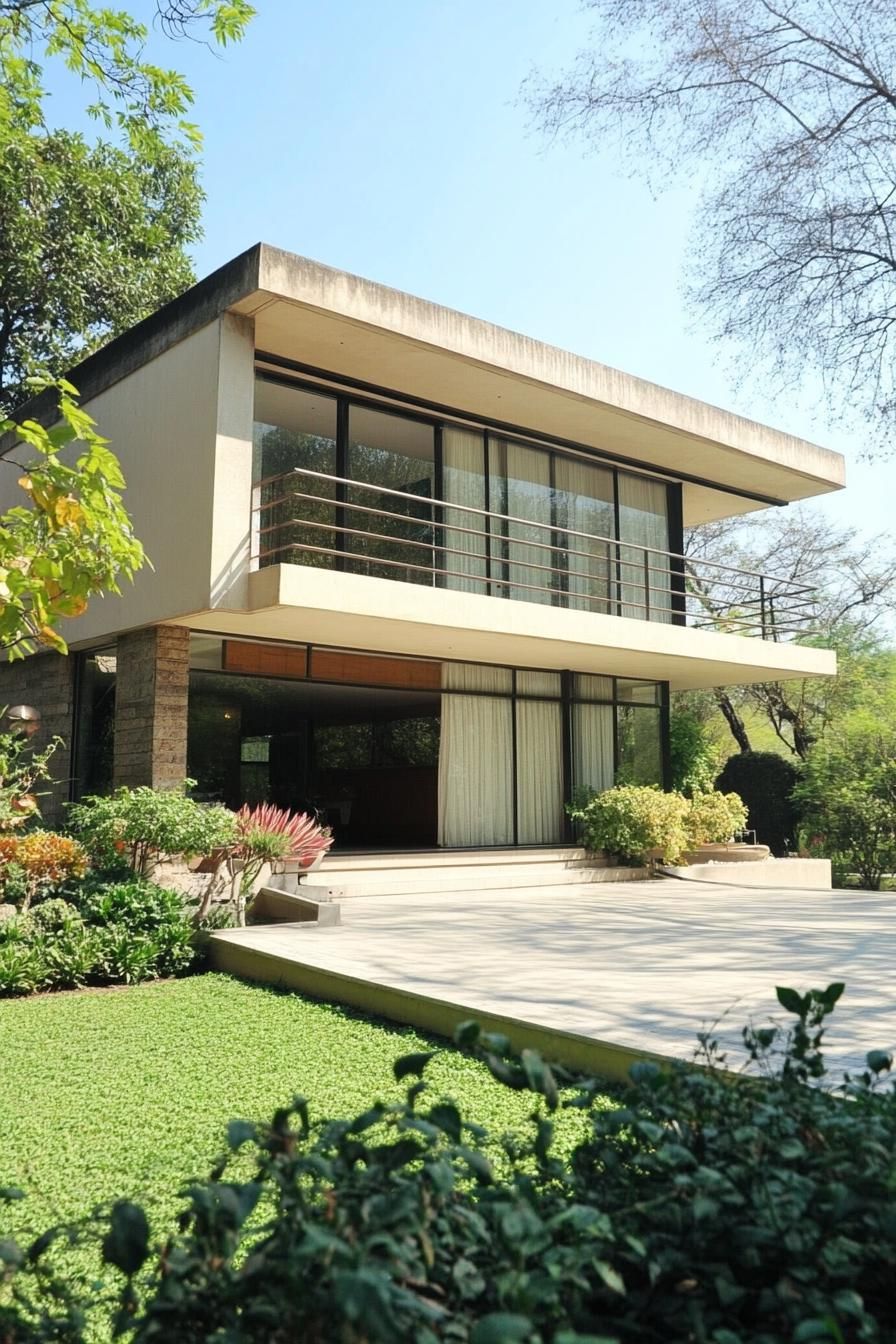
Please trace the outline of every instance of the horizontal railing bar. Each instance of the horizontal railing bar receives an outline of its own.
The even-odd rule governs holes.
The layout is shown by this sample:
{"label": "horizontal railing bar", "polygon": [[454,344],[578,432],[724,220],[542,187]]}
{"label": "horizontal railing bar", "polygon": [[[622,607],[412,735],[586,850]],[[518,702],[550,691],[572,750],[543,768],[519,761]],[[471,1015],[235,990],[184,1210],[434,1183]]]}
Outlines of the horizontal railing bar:
{"label": "horizontal railing bar", "polygon": [[[492,536],[492,540],[509,547],[521,546],[592,561],[597,560],[611,569],[618,565],[624,565],[637,570],[642,576],[647,568],[651,574],[669,575],[669,564],[652,565],[609,554],[604,557],[549,543],[517,538]],[[438,541],[420,543],[408,538],[396,537],[384,532],[370,533],[323,520],[292,518],[257,529],[257,536],[262,537],[290,526],[318,527],[323,530],[361,535],[371,535],[396,544],[421,544],[439,549],[446,549],[445,543]],[[379,518],[386,518],[437,530],[457,532],[483,539],[487,536],[483,531],[446,524],[430,519],[415,519],[407,515],[376,509],[371,506],[350,504],[342,506],[345,512],[361,512]],[[492,560],[501,563],[512,563],[537,565],[535,561],[515,560],[510,555],[506,557],[491,555]],[[603,541],[608,549],[616,549],[621,543]],[[563,571],[589,577],[583,571]],[[318,496],[302,495],[299,497],[317,500]],[[480,554],[484,560],[490,557]],[[462,554],[475,554],[457,551]]]}
{"label": "horizontal railing bar", "polygon": [[[634,606],[648,610],[651,603],[660,611],[672,610],[663,599],[676,597],[675,588],[650,585],[649,602],[640,600],[636,594],[643,589],[643,584],[608,578],[608,585],[619,591],[617,596],[592,595],[562,587],[531,585],[511,577],[491,578],[486,575],[472,575],[460,570],[435,570],[431,565],[421,566],[410,561],[392,560],[387,557],[366,555],[362,552],[337,552],[332,546],[309,548],[325,554],[348,554],[352,559],[414,569],[423,572],[440,572],[449,575],[504,587],[524,587],[570,597],[580,597],[609,605]],[[316,529],[396,545],[460,556],[467,561],[487,565],[489,558],[486,554],[409,538],[396,538],[386,534],[311,520],[293,519],[290,525]],[[714,615],[699,607],[693,614],[692,625],[696,628],[721,624],[750,629],[762,626],[760,613],[740,610],[737,614]],[[532,561],[513,561],[500,562],[525,570],[536,570],[561,577],[565,582],[580,580],[594,582],[594,576],[578,570],[566,570]],[[264,559],[283,550],[292,548],[309,549],[306,544],[296,542],[268,548],[253,558]],[[779,633],[789,629],[778,620],[774,624]],[[794,625],[793,631],[803,628]]]}
{"label": "horizontal railing bar", "polygon": [[[279,480],[286,481],[292,476],[299,475],[366,490],[419,503],[426,501],[434,507],[453,509],[483,517],[549,531],[561,531],[565,534],[648,552],[664,554],[673,559],[682,561],[684,565],[699,565],[734,574],[755,578],[766,577],[759,573],[719,562],[685,555],[621,539],[604,537],[571,528],[561,523],[548,524],[463,504],[443,500],[320,472],[305,468],[296,467],[287,473],[267,478],[257,486]],[[811,586],[794,584],[791,591],[812,592]],[[273,507],[274,503],[258,503],[252,511]],[[349,501],[334,501],[345,507],[354,507]],[[321,496],[306,496],[320,500]],[[772,577],[770,582],[781,582]],[[295,492],[299,497],[303,497],[301,492]]]}
{"label": "horizontal railing bar", "polygon": [[[647,563],[611,553],[634,544],[580,533],[574,535],[585,536],[599,543],[607,552],[605,559],[588,552],[537,540],[500,536],[492,539],[508,546],[524,546],[591,561],[598,559],[610,566],[622,564],[635,569],[642,575],[646,569],[652,574],[668,575],[671,566],[667,563],[650,564],[651,556],[674,558],[672,554],[656,548],[637,548],[647,554]],[[358,503],[342,503],[304,491],[292,491],[275,503],[285,503],[293,499],[302,499],[314,502],[322,502],[329,508],[361,513],[405,523],[410,522],[445,531],[459,532],[465,535],[482,537],[486,535],[481,529],[465,527],[433,518],[414,518],[409,515]],[[305,520],[292,518],[257,529],[261,537],[290,525],[303,525]],[[331,530],[338,530],[335,524],[320,521],[309,524]],[[752,582],[744,591],[755,593],[756,585]],[[432,509],[440,507],[437,501],[429,501]],[[423,496],[409,496],[415,500],[429,500]],[[725,583],[729,589],[736,586],[732,580]],[[549,529],[554,532],[566,530],[559,526]],[[540,523],[531,526],[546,527]],[[751,599],[760,602],[759,596]],[[676,594],[678,589],[669,589]],[[263,508],[274,507],[269,504]],[[771,600],[767,593],[766,600]]]}

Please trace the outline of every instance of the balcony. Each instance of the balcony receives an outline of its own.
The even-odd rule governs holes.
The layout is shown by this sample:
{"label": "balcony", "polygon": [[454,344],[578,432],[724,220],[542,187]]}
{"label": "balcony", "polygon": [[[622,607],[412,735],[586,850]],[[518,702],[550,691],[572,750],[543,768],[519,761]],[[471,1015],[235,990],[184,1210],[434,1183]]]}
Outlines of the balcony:
{"label": "balcony", "polygon": [[635,543],[384,487],[302,467],[258,482],[253,493],[252,564],[255,569],[277,564],[296,564],[488,596],[782,642],[811,634],[815,612],[815,593],[807,585]]}

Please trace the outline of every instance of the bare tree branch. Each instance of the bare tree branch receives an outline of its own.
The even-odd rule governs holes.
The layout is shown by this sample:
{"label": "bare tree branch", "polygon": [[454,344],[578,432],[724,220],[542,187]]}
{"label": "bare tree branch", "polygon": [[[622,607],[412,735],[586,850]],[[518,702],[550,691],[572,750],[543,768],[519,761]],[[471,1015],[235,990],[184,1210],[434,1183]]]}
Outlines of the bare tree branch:
{"label": "bare tree branch", "polygon": [[524,90],[538,125],[550,134],[583,137],[599,149],[616,139],[633,171],[663,185],[705,164],[709,185],[702,198],[689,266],[690,294],[712,316],[718,335],[740,342],[752,353],[746,370],[781,390],[800,384],[809,367],[821,376],[832,406],[850,424],[858,417],[873,427],[869,455],[883,455],[896,441],[896,367],[893,343],[896,293],[896,8],[889,0],[649,0],[585,0],[597,23],[591,43],[571,68],[553,82],[533,76]]}

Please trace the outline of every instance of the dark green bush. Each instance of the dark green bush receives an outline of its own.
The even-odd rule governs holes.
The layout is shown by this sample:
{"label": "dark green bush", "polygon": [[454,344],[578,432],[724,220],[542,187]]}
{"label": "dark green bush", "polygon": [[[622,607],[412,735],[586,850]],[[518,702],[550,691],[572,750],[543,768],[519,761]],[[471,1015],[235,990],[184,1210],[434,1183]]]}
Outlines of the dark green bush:
{"label": "dark green bush", "polygon": [[755,830],[757,842],[768,846],[773,855],[783,856],[790,850],[796,850],[796,837],[799,820],[799,808],[793,797],[793,791],[799,779],[799,770],[794,764],[773,752],[745,752],[730,756],[716,782],[716,788],[723,792],[736,792],[748,808],[747,828]]}
{"label": "dark green bush", "polygon": [[[484,1154],[484,1131],[446,1099],[429,1096],[424,1077],[430,1054],[408,1056],[395,1065],[396,1078],[410,1081],[405,1102],[375,1104],[354,1120],[311,1124],[307,1103],[298,1097],[263,1126],[234,1120],[228,1130],[229,1150],[207,1181],[191,1184],[178,1230],[154,1250],[143,1210],[125,1201],[78,1230],[55,1229],[28,1249],[0,1242],[11,1277],[11,1299],[0,1310],[0,1337],[15,1344],[64,1339],[72,1344],[107,1334],[107,1283],[88,1288],[65,1279],[49,1246],[100,1231],[104,1261],[123,1275],[118,1336],[137,1344],[175,1340],[190,1344],[439,1344],[612,1344],[822,1344],[885,1343],[896,1338],[896,1212],[893,1201],[896,1100],[876,1082],[893,1062],[883,1051],[869,1054],[866,1070],[836,1093],[827,1090],[821,1049],[824,1023],[843,988],[836,984],[823,991],[778,990],[781,1007],[796,1014],[795,1028],[745,1029],[743,1041],[761,1076],[732,1081],[711,1041],[705,1043],[705,1068],[636,1066],[615,1110],[605,1109],[606,1083],[553,1072],[533,1051],[511,1058],[506,1041],[466,1024],[457,1035],[508,1086],[533,1092],[532,1134],[506,1141],[497,1171]],[[579,1109],[582,1135],[570,1153],[555,1151],[551,1113],[560,1106]]]}

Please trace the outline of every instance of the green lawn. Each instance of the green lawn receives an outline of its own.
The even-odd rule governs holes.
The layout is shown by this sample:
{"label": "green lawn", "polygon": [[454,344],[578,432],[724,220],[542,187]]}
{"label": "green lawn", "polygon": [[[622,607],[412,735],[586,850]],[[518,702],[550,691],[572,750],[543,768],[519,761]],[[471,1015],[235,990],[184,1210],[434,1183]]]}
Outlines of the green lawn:
{"label": "green lawn", "polygon": [[[26,1236],[119,1196],[143,1201],[158,1235],[178,1207],[177,1191],[189,1178],[205,1176],[222,1147],[226,1122],[233,1117],[263,1120],[297,1091],[310,1099],[313,1118],[352,1116],[375,1100],[400,1096],[390,1068],[398,1056],[433,1044],[413,1030],[371,1021],[338,1007],[211,974],[188,979],[113,990],[59,994],[0,1002],[0,1185],[23,1186],[29,1198],[0,1211],[0,1234]],[[498,1086],[482,1066],[447,1047],[426,1073],[436,1094],[454,1097],[465,1114],[497,1134],[521,1127],[533,1108],[533,1098]]]}

